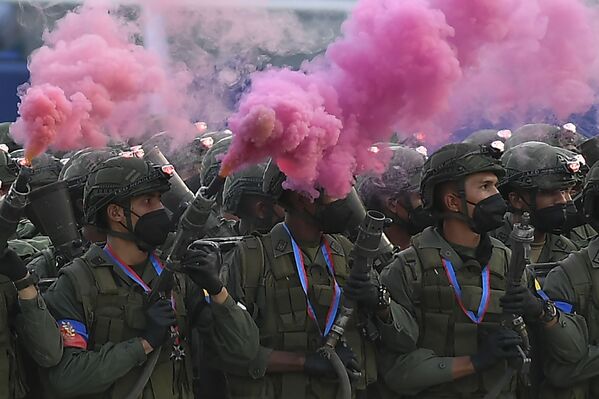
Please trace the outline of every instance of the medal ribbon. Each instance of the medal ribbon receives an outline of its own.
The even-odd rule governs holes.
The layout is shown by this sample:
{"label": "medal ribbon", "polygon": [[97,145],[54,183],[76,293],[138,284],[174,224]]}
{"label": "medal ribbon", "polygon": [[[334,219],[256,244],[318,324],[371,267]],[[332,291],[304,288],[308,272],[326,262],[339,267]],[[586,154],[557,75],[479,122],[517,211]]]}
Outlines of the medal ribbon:
{"label": "medal ribbon", "polygon": [[485,266],[482,271],[482,292],[481,299],[476,316],[473,311],[466,309],[463,303],[461,287],[458,282],[453,265],[449,260],[442,259],[442,263],[449,281],[454,291],[457,302],[464,313],[470,320],[476,324],[480,324],[482,321],[487,311],[490,298],[490,273],[488,265]]}
{"label": "medal ribbon", "polygon": [[[146,293],[150,293],[151,289],[133,269],[119,258],[112,250],[108,244],[104,248],[105,253],[109,256],[112,260],[124,273],[141,287]],[[158,276],[161,274],[164,267],[154,254],[150,254],[150,260]]]}
{"label": "medal ribbon", "polygon": [[[105,252],[111,259],[123,272],[143,289],[147,295],[150,293],[151,289],[133,269],[115,254],[110,246],[106,245],[104,249]],[[149,258],[158,276],[163,272],[164,267],[155,254],[150,254]],[[173,309],[176,310],[176,304],[173,291],[171,293],[171,297],[170,299]],[[177,333],[175,344],[179,344],[179,337]],[[173,330],[178,333],[178,327],[174,325]]]}
{"label": "medal ribbon", "polygon": [[306,297],[307,307],[308,314],[315,322],[319,331],[322,336],[327,336],[331,329],[336,318],[341,295],[341,290],[335,278],[335,272],[329,244],[324,237],[321,249],[329,273],[333,279],[334,285],[334,293],[327,313],[324,334],[320,327],[313,306],[309,298],[308,291],[308,277],[305,266],[303,255],[286,224],[283,224],[291,240],[296,267],[301,284]]}

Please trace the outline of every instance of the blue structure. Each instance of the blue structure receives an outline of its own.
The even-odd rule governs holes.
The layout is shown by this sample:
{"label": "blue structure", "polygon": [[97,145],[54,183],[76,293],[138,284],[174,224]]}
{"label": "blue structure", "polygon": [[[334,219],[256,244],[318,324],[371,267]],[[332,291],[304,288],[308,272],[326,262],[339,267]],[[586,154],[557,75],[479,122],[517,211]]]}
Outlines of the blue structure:
{"label": "blue structure", "polygon": [[17,92],[17,87],[22,84],[28,81],[29,77],[29,73],[27,69],[27,62],[16,52],[8,51],[0,52],[0,122],[16,120],[17,114],[17,105],[18,101]]}

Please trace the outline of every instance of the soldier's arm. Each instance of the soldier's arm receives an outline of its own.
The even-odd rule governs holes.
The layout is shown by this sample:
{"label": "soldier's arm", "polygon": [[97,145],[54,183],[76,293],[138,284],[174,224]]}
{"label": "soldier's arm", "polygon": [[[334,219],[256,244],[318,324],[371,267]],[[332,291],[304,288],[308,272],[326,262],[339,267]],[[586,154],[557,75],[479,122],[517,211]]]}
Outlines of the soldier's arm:
{"label": "soldier's arm", "polygon": [[440,357],[431,350],[417,347],[419,329],[415,314],[416,309],[412,300],[412,283],[414,279],[414,271],[401,254],[394,262],[384,269],[381,275],[382,282],[389,290],[393,299],[399,307],[394,310],[394,322],[398,329],[396,345],[396,350],[385,350],[379,358],[379,370],[383,370],[383,377],[388,387],[399,394],[415,395],[428,388],[445,383],[473,374],[475,370],[469,356],[457,357]]}
{"label": "soldier's arm", "polygon": [[16,326],[19,339],[33,359],[40,367],[51,367],[56,365],[60,361],[63,351],[61,336],[55,320],[51,315],[46,305],[44,300],[35,287],[32,285],[23,289],[18,292],[19,306],[19,312],[16,318]]}
{"label": "soldier's arm", "polygon": [[209,305],[204,299],[199,288],[188,278],[188,283],[192,288],[188,294],[192,297],[188,299],[194,314],[192,322],[207,343],[206,348],[209,352],[209,356],[214,359],[215,365],[226,369],[234,365],[243,365],[254,359],[259,349],[259,333],[256,325],[243,305],[237,303],[229,294],[225,287],[219,294],[210,297]]}
{"label": "soldier's arm", "polygon": [[581,382],[587,381],[599,375],[599,346],[588,346],[588,349],[583,357],[579,358],[577,362],[571,362],[567,363],[555,361],[552,359],[546,362],[544,366],[544,371],[547,378],[555,387],[565,388]]}
{"label": "soldier's arm", "polygon": [[541,330],[547,343],[547,351],[550,355],[552,360],[561,363],[574,363],[579,361],[587,355],[589,345],[588,334],[588,329],[584,317],[564,310],[567,305],[575,306],[576,302],[576,296],[568,278],[560,265],[549,272],[545,280],[543,290],[548,297],[555,301],[558,306],[558,319],[556,323],[548,324]]}
{"label": "soldier's arm", "polygon": [[49,308],[59,324],[64,346],[64,353],[58,365],[49,369],[49,382],[58,395],[66,397],[99,393],[105,391],[117,380],[125,375],[133,368],[143,363],[146,359],[146,354],[141,339],[137,338],[119,343],[107,343],[96,349],[88,348],[88,327],[85,323],[83,306],[76,297],[75,290],[68,276],[62,274],[56,283],[50,288],[45,297]]}

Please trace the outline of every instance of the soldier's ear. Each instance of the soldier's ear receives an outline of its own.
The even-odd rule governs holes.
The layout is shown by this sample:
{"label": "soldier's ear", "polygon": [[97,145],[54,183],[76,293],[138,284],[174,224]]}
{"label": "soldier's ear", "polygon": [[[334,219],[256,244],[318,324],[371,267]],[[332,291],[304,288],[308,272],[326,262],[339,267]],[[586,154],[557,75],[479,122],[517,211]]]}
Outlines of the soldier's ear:
{"label": "soldier's ear", "polygon": [[125,222],[125,217],[123,208],[121,206],[114,204],[109,204],[106,211],[108,220],[117,223],[121,222]]}
{"label": "soldier's ear", "polygon": [[443,198],[444,207],[450,212],[455,212],[459,213],[461,210],[461,204],[462,202],[460,198],[456,193],[452,192],[446,192]]}

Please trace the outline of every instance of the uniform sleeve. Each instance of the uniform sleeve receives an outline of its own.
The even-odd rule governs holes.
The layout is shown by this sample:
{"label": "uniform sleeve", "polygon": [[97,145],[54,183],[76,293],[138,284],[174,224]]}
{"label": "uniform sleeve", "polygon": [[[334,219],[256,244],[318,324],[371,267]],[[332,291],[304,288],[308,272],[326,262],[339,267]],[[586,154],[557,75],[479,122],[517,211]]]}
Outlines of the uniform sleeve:
{"label": "uniform sleeve", "polygon": [[61,336],[56,322],[50,313],[42,297],[40,294],[35,298],[27,300],[19,299],[19,305],[20,311],[17,315],[16,322],[16,326],[19,338],[21,342],[36,363],[42,367],[51,367],[57,365],[61,358],[63,350]]}
{"label": "uniform sleeve", "polygon": [[128,373],[132,368],[141,364],[147,359],[141,341],[137,338],[116,344],[108,343],[101,346],[95,351],[87,348],[88,333],[82,304],[77,300],[74,288],[67,275],[61,275],[58,280],[48,291],[45,298],[50,309],[59,324],[60,331],[64,342],[64,350],[62,358],[56,366],[49,369],[49,382],[59,396],[67,397],[99,393],[109,389],[114,382]]}
{"label": "uniform sleeve", "polygon": [[599,375],[599,347],[595,346],[589,346],[587,351],[584,356],[574,363],[565,363],[553,361],[546,362],[544,369],[545,374],[551,384],[557,387],[563,388],[574,385],[580,382],[586,381]]}
{"label": "uniform sleeve", "polygon": [[[589,343],[587,323],[581,315],[564,311],[564,306],[560,306],[558,323],[550,328],[545,328],[542,330],[547,343],[547,351],[550,355],[551,361],[556,361],[559,363],[575,363],[587,355]],[[545,280],[543,290],[548,297],[553,300],[556,304],[560,303],[575,306],[576,304],[575,293],[566,274],[560,265],[549,272]]]}
{"label": "uniform sleeve", "polygon": [[[245,288],[247,271],[243,260],[241,243],[233,253],[226,275],[221,276],[224,284],[230,294],[232,303],[236,302],[243,305],[247,310],[243,312],[243,317],[238,317],[246,324],[244,328],[251,334],[251,338],[248,348],[244,349],[244,353],[250,356],[244,357],[239,357],[234,354],[233,357],[228,356],[228,361],[224,362],[223,367],[227,372],[237,375],[246,376],[250,376],[253,378],[260,378],[264,376],[266,372],[269,357],[273,350],[260,345],[259,330],[253,318],[257,313],[257,305],[254,298],[246,297],[246,292]],[[220,312],[225,310],[230,306],[226,303],[213,310]]]}
{"label": "uniform sleeve", "polygon": [[379,354],[379,369],[388,388],[399,394],[414,395],[433,386],[453,381],[452,366],[453,358],[437,356],[433,351],[417,347],[419,329],[415,314],[416,308],[412,300],[412,294],[411,284],[415,277],[411,267],[400,254],[395,261],[385,268],[381,275],[382,282],[388,288],[392,298],[396,305],[392,308],[394,320],[397,330],[395,337],[395,350],[386,350]]}

